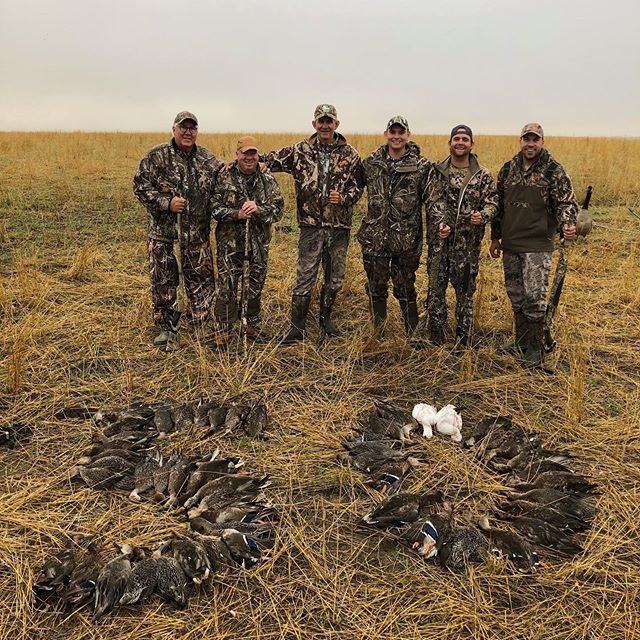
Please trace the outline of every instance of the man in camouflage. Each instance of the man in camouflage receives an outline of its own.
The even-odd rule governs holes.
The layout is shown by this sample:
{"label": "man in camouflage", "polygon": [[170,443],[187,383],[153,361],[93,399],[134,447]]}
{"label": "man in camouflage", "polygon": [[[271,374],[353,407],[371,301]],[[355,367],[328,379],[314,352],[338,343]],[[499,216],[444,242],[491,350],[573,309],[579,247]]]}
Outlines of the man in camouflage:
{"label": "man in camouflage", "polygon": [[327,290],[323,288],[321,299],[325,302],[320,312],[320,321],[327,336],[337,336],[339,332],[331,317],[333,303],[344,282],[346,259],[354,206],[362,194],[364,185],[362,163],[357,152],[337,130],[339,123],[335,106],[321,103],[315,110],[312,125],[317,132],[310,138],[266,155],[263,159],[268,168],[274,172],[282,171],[293,175],[296,190],[297,218],[300,229],[296,282],[292,296],[291,327],[282,340],[282,344],[290,344],[304,339],[306,321],[313,287],[316,281],[321,260],[324,270],[331,272]]}
{"label": "man in camouflage", "polygon": [[411,334],[418,322],[415,282],[415,275],[419,265],[423,242],[422,208],[428,197],[428,190],[432,169],[429,161],[421,156],[418,145],[410,141],[410,133],[407,120],[402,116],[395,116],[389,120],[384,135],[386,142],[363,161],[368,195],[368,209],[357,235],[363,251],[363,263],[367,278],[366,290],[370,300],[374,329],[377,334],[381,334],[387,315],[388,281],[392,279],[394,296],[398,300],[407,334]]}
{"label": "man in camouflage", "polygon": [[538,366],[543,360],[544,320],[549,277],[555,235],[560,229],[565,240],[575,238],[577,206],[570,178],[562,167],[544,147],[544,131],[537,122],[524,125],[520,138],[521,151],[501,168],[498,178],[498,212],[492,227],[490,254],[497,259],[502,251],[506,286],[515,317],[515,340],[501,347],[502,352],[524,354],[525,365]]}
{"label": "man in camouflage", "polygon": [[[256,139],[250,136],[242,136],[237,143],[237,159],[226,172],[220,174],[212,198],[212,213],[217,222],[215,232],[217,249],[218,293],[214,310],[219,330],[216,337],[219,344],[226,343],[232,325],[239,315],[238,294],[238,284],[243,274],[243,263],[246,256],[249,261],[248,283],[244,283],[247,299],[247,338],[263,342],[260,332],[261,308],[261,294],[266,279],[269,245],[271,238],[271,223],[281,220],[284,203],[279,186],[273,176],[258,170],[258,147]],[[248,228],[249,234],[248,253],[245,257],[245,236]]]}
{"label": "man in camouflage", "polygon": [[[148,215],[147,251],[151,278],[153,317],[161,332],[153,341],[156,346],[166,345],[176,327],[174,323],[179,272],[173,244],[180,242],[184,286],[189,306],[189,315],[195,323],[203,323],[208,316],[215,294],[212,253],[209,239],[211,211],[210,198],[217,173],[222,164],[208,149],[196,145],[198,121],[193,113],[182,111],[174,119],[172,140],[154,147],[142,160],[133,181],[135,195],[146,208]],[[181,237],[178,238],[177,221],[178,213],[181,217]]]}
{"label": "man in camouflage", "polygon": [[497,196],[493,179],[489,171],[480,165],[476,156],[472,151],[474,145],[472,130],[466,125],[458,125],[452,129],[448,144],[450,152],[449,157],[435,165],[435,181],[445,205],[444,221],[440,223],[436,220],[428,226],[429,247],[428,260],[429,288],[427,302],[427,323],[430,340],[436,344],[444,344],[447,318],[446,293],[448,282],[452,284],[456,297],[456,340],[462,346],[467,346],[471,339],[473,314],[473,299],[479,267],[480,246],[485,232],[485,225],[494,219],[497,208]]}

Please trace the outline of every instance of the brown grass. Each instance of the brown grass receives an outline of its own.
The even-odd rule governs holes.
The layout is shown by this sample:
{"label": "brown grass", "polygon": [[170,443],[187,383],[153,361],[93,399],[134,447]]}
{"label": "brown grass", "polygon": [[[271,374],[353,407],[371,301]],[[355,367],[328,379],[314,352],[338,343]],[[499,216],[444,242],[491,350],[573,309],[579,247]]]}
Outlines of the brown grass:
{"label": "brown grass", "polygon": [[[638,206],[640,142],[631,140],[551,139],[547,144],[573,175],[578,193],[594,184],[594,221],[626,231],[612,232],[600,227],[568,249],[569,271],[557,318],[557,375],[523,371],[513,359],[497,355],[495,347],[512,329],[499,263],[483,259],[475,314],[482,346],[457,358],[448,346],[413,352],[402,337],[397,305],[391,301],[390,337],[378,346],[369,343],[364,278],[356,242],[350,248],[347,285],[337,304],[337,317],[345,336],[317,350],[315,327],[306,345],[281,350],[272,345],[242,353],[240,346],[220,355],[210,352],[201,335],[185,330],[182,349],[169,355],[153,350],[144,242],[144,214],[131,196],[130,179],[143,152],[167,136],[140,134],[0,134],[0,154],[7,166],[0,179],[0,217],[3,223],[0,281],[0,399],[3,422],[28,421],[36,426],[36,435],[22,448],[0,451],[2,470],[0,502],[0,637],[10,639],[261,638],[457,638],[573,640],[580,638],[619,640],[640,637],[639,519],[640,515],[640,365],[638,221],[625,208]],[[186,612],[174,612],[159,603],[117,611],[95,626],[86,614],[36,610],[30,587],[40,563],[68,532],[100,532],[113,540],[148,543],[183,525],[149,505],[133,506],[119,496],[71,488],[67,471],[90,438],[90,424],[52,420],[56,409],[73,404],[121,406],[135,399],[212,397],[222,399],[240,394],[266,397],[271,415],[271,441],[220,442],[223,451],[243,454],[250,469],[270,471],[276,481],[269,494],[283,514],[275,557],[255,571],[222,577],[191,602]],[[594,528],[583,538],[586,554],[570,561],[545,553],[545,568],[535,577],[517,576],[497,561],[454,576],[408,554],[389,539],[357,531],[353,522],[380,497],[368,493],[359,474],[332,463],[341,441],[375,397],[406,405],[416,401],[459,402],[469,424],[484,414],[507,412],[526,427],[544,434],[546,444],[568,449],[580,460],[579,469],[599,482],[602,492]],[[445,488],[462,508],[478,514],[492,504],[500,482],[459,448],[436,438],[422,445],[429,462],[411,476],[407,488]],[[285,326],[294,271],[296,234],[275,233],[264,299],[266,326],[273,333]],[[515,138],[478,138],[480,158],[493,170],[514,153]],[[201,136],[201,142],[225,158],[231,158],[235,136]],[[446,149],[444,136],[416,136],[429,158],[443,157]],[[278,147],[299,135],[261,135],[265,148]],[[375,136],[351,136],[360,150],[367,153],[380,142]],[[294,220],[291,181],[284,177],[288,225]],[[179,439],[171,445],[212,450],[216,442],[185,442]],[[425,293],[424,265],[419,274],[420,292]]]}

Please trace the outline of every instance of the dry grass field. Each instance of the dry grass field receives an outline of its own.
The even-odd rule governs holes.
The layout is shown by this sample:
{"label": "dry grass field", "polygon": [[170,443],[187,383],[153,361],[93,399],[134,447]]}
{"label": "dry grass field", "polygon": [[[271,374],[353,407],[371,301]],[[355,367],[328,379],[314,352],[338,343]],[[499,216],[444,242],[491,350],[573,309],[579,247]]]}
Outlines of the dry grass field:
{"label": "dry grass field", "polygon": [[[145,241],[145,214],[132,195],[131,178],[142,155],[166,134],[1,133],[0,138],[0,423],[26,422],[35,426],[35,435],[22,446],[0,452],[0,637],[7,640],[216,638],[253,639],[377,639],[631,640],[640,636],[640,221],[628,211],[640,209],[640,140],[552,138],[546,144],[573,177],[578,199],[592,183],[595,232],[568,249],[569,270],[556,322],[558,343],[556,376],[523,370],[513,358],[498,355],[495,348],[511,332],[511,316],[499,262],[483,258],[475,315],[480,347],[457,356],[451,345],[412,352],[402,335],[397,305],[392,301],[389,337],[374,349],[369,343],[364,278],[357,242],[350,247],[347,282],[335,313],[345,335],[317,349],[315,325],[306,344],[285,349],[270,345],[218,354],[206,347],[206,337],[185,329],[180,350],[167,355],[153,348]],[[282,514],[275,554],[257,569],[214,579],[179,613],[156,600],[145,606],[119,609],[94,625],[87,612],[42,611],[34,606],[31,584],[44,558],[72,532],[99,533],[109,540],[147,545],[185,525],[151,504],[133,505],[123,496],[70,487],[68,470],[92,436],[89,422],[53,420],[53,413],[67,405],[118,407],[135,400],[215,398],[222,400],[238,396],[265,397],[270,413],[269,441],[193,442],[180,436],[168,446],[240,453],[250,469],[268,471],[275,479],[268,495]],[[598,515],[590,532],[580,538],[586,553],[570,560],[543,551],[544,565],[536,576],[522,576],[497,560],[454,575],[418,558],[382,536],[357,530],[354,522],[380,498],[369,490],[358,473],[334,463],[340,444],[375,397],[406,406],[419,401],[460,403],[467,428],[485,414],[510,413],[517,422],[544,435],[545,444],[572,452],[578,469],[599,484]],[[501,483],[464,449],[438,437],[420,444],[427,462],[409,476],[405,489],[440,488],[451,496],[460,510],[480,515],[492,506]],[[294,275],[296,232],[291,180],[279,175],[287,203],[284,225],[294,225],[294,233],[275,232],[264,299],[266,327],[273,334],[285,327]],[[482,162],[494,171],[517,150],[517,137],[479,137],[475,146]],[[237,135],[201,135],[198,142],[231,160]],[[446,136],[414,136],[426,156],[436,160],[446,155]],[[299,138],[298,134],[258,135],[265,149],[277,148]],[[363,154],[381,142],[377,136],[354,135],[349,138]],[[424,263],[419,278],[421,296],[426,292]]]}

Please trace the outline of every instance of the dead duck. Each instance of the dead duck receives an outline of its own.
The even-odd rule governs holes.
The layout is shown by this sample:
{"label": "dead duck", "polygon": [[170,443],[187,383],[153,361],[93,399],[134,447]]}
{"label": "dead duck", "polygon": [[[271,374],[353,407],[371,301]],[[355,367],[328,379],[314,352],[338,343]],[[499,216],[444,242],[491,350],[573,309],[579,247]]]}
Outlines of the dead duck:
{"label": "dead duck", "polygon": [[157,409],[153,419],[154,425],[159,435],[164,436],[175,431],[175,426],[172,413],[170,406],[162,406]]}
{"label": "dead duck", "polygon": [[155,551],[156,563],[156,592],[167,602],[174,605],[177,609],[185,609],[187,602],[187,594],[186,589],[187,581],[187,577],[178,561],[173,557],[161,555]]}
{"label": "dead duck", "polygon": [[457,572],[462,571],[470,564],[484,562],[488,552],[488,545],[483,535],[472,525],[457,527],[451,528],[438,551],[438,558],[441,566]]}
{"label": "dead duck", "polygon": [[573,532],[578,532],[586,530],[590,527],[589,523],[568,513],[552,507],[543,505],[537,503],[520,500],[501,502],[496,511],[497,516],[502,519],[505,512],[510,514],[539,519],[550,524],[559,529],[566,530]]}
{"label": "dead duck", "polygon": [[244,433],[248,436],[254,438],[264,434],[268,425],[268,414],[266,406],[263,401],[255,401],[248,404],[248,412],[244,421],[243,426]]}
{"label": "dead duck", "polygon": [[250,409],[245,405],[239,405],[235,404],[230,407],[226,413],[224,425],[224,433],[229,434],[238,431],[243,425],[249,413]]}
{"label": "dead duck", "polygon": [[179,505],[178,498],[179,494],[183,491],[187,484],[191,473],[195,468],[195,460],[190,457],[184,457],[178,454],[170,469],[167,482],[167,489],[168,495],[167,506],[171,507],[175,507]]}
{"label": "dead duck", "polygon": [[276,529],[273,523],[267,522],[263,523],[235,521],[227,521],[223,523],[213,523],[201,516],[190,521],[190,529],[201,534],[213,536],[220,536],[225,529],[234,529],[243,534],[249,535],[257,540],[264,542],[272,542],[275,538]]}
{"label": "dead duck", "polygon": [[237,568],[237,564],[226,545],[222,540],[221,533],[223,532],[217,530],[212,534],[205,532],[200,532],[193,529],[189,534],[202,545],[206,552],[212,571],[218,573],[225,573]]}
{"label": "dead duck", "polygon": [[407,528],[401,535],[401,539],[407,542],[416,553],[427,559],[437,556],[448,534],[451,527],[451,511],[449,510],[444,513],[432,513],[422,518]]}
{"label": "dead duck", "polygon": [[258,477],[247,476],[236,474],[230,475],[221,475],[208,482],[204,485],[190,498],[184,502],[184,507],[188,509],[200,503],[206,498],[211,497],[220,499],[222,503],[230,504],[226,500],[237,495],[238,497],[243,496],[257,495],[263,488],[267,487],[270,483],[268,474]]}
{"label": "dead duck", "polygon": [[50,596],[59,591],[69,583],[72,574],[85,552],[87,540],[83,535],[76,535],[67,540],[64,547],[51,556],[44,562],[35,579],[33,589],[37,599],[45,602]]}
{"label": "dead duck", "polygon": [[77,609],[92,601],[95,595],[95,588],[98,575],[105,562],[105,547],[101,540],[89,540],[87,545],[83,545],[84,553],[80,554],[62,595],[63,600],[68,609]]}
{"label": "dead duck", "polygon": [[197,428],[204,428],[210,426],[209,415],[209,411],[216,408],[216,404],[204,399],[202,399],[193,406],[193,425]]}
{"label": "dead duck", "polygon": [[383,442],[373,441],[375,442],[344,442],[343,446],[349,452],[349,457],[345,459],[358,470],[369,473],[378,468],[384,463],[404,461],[407,457],[406,453],[392,448]]}
{"label": "dead duck", "polygon": [[491,543],[491,551],[505,558],[514,565],[518,572],[523,573],[535,573],[539,565],[539,558],[537,553],[529,543],[519,535],[512,532],[492,528],[489,523],[488,518],[483,517],[478,520],[478,524],[483,534],[487,536]]}
{"label": "dead duck", "polygon": [[219,454],[219,449],[216,449],[208,460],[200,461],[195,463],[195,468],[190,475],[185,489],[181,492],[179,502],[182,504],[197,493],[206,483],[218,477],[235,474],[245,463],[240,457],[231,457],[216,459]]}
{"label": "dead duck", "polygon": [[515,491],[526,492],[538,488],[548,487],[565,492],[575,492],[587,495],[597,495],[597,485],[579,474],[571,472],[560,472],[548,471],[539,475],[530,483],[518,483],[513,486]]}
{"label": "dead duck", "polygon": [[19,444],[29,439],[34,434],[34,428],[30,425],[23,423],[11,423],[0,426],[0,446],[5,446],[11,449],[15,448]]}
{"label": "dead duck", "polygon": [[172,417],[176,432],[177,431],[183,431],[193,426],[194,418],[194,411],[192,405],[188,403],[184,403],[173,408],[171,417]]}
{"label": "dead duck", "polygon": [[367,524],[382,527],[398,527],[415,522],[430,508],[437,504],[442,503],[444,499],[442,492],[438,491],[431,493],[420,494],[404,493],[397,493],[368,513],[363,516],[363,521]]}
{"label": "dead duck", "polygon": [[96,621],[104,615],[112,610],[115,605],[119,603],[127,584],[132,567],[131,560],[134,554],[134,549],[129,545],[119,545],[120,551],[120,555],[108,562],[100,571],[96,580],[93,620]]}
{"label": "dead duck", "polygon": [[398,492],[402,486],[405,478],[413,467],[420,465],[416,459],[409,457],[407,460],[399,462],[385,462],[370,472],[366,484],[370,486],[386,496],[391,496]]}
{"label": "dead duck", "polygon": [[561,491],[547,487],[532,489],[524,493],[513,493],[509,494],[509,499],[536,503],[544,506],[551,507],[575,517],[587,523],[594,518],[596,513],[596,509],[593,496],[584,495],[573,493],[565,493]]}
{"label": "dead duck", "polygon": [[172,541],[170,547],[173,557],[177,560],[188,579],[198,586],[207,579],[211,572],[211,566],[207,556],[206,549],[198,541],[182,535],[180,538]]}
{"label": "dead duck", "polygon": [[277,516],[277,510],[271,505],[258,502],[234,502],[233,504],[222,507],[218,510],[206,511],[199,515],[215,524],[223,524],[230,521],[239,522],[254,522],[261,523],[274,520]]}
{"label": "dead duck", "polygon": [[583,552],[583,548],[568,536],[566,531],[564,531],[550,523],[537,518],[519,515],[507,514],[502,514],[501,519],[509,521],[521,534],[537,545],[553,549],[563,554],[572,555],[576,555]]}
{"label": "dead duck", "polygon": [[134,449],[136,448],[120,447],[116,448],[102,444],[95,447],[92,447],[83,453],[83,455],[77,460],[76,465],[83,466],[88,466],[108,456],[115,456],[123,459],[135,465],[144,457],[144,450]]}
{"label": "dead duck", "polygon": [[117,456],[105,456],[87,466],[77,465],[71,468],[69,472],[71,478],[80,477],[89,488],[97,490],[111,489],[118,490],[132,490],[134,486],[133,475],[133,465],[128,461]]}
{"label": "dead duck", "polygon": [[234,560],[244,568],[251,568],[263,559],[263,553],[266,548],[264,543],[257,540],[251,536],[243,533],[235,529],[224,529],[221,534],[222,541],[228,549],[230,554]]}
{"label": "dead duck", "polygon": [[147,454],[146,458],[138,463],[135,467],[134,474],[134,480],[135,484],[134,488],[129,495],[130,500],[137,502],[141,500],[140,494],[148,491],[154,488],[154,481],[155,475],[163,465],[163,458],[161,452],[156,449]]}
{"label": "dead duck", "polygon": [[469,437],[464,442],[464,446],[467,448],[471,448],[475,446],[492,431],[498,432],[502,430],[511,428],[512,424],[512,420],[511,416],[488,416],[481,419],[476,426]]}
{"label": "dead duck", "polygon": [[152,556],[143,559],[135,563],[129,575],[124,589],[119,601],[119,604],[125,605],[139,603],[143,603],[150,599],[156,589],[158,569],[157,558]]}
{"label": "dead duck", "polygon": [[533,461],[522,469],[516,469],[510,470],[513,476],[524,482],[531,482],[540,475],[547,472],[573,473],[573,470],[563,464],[544,459]]}
{"label": "dead duck", "polygon": [[209,428],[208,434],[216,433],[224,429],[227,414],[229,410],[228,407],[221,406],[211,408],[208,412]]}

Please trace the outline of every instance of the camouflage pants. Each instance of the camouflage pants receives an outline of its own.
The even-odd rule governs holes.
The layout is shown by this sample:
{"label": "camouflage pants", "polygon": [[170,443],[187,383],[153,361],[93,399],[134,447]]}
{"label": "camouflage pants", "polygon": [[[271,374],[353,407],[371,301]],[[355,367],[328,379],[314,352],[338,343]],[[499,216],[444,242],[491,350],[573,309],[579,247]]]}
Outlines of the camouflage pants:
{"label": "camouflage pants", "polygon": [[[173,248],[173,242],[147,238],[147,251],[151,280],[153,319],[163,330],[169,328],[169,319],[175,306],[179,279],[177,260]],[[182,248],[182,261],[184,284],[189,306],[189,314],[194,321],[202,322],[208,318],[215,294],[215,286],[213,270],[213,257],[209,242],[184,244]]]}
{"label": "camouflage pants", "polygon": [[[309,296],[316,282],[321,261],[324,271],[327,267],[324,249],[332,232],[330,227],[301,227],[298,248],[297,275],[293,295],[300,296]],[[346,258],[350,234],[350,229],[333,229],[330,257],[331,262],[330,295],[332,300],[343,287],[346,268]]]}
{"label": "camouflage pants", "polygon": [[544,319],[552,257],[552,252],[513,253],[508,251],[503,251],[503,262],[505,277],[505,285],[514,313],[521,311],[530,321],[539,321]]}
{"label": "camouflage pants", "polygon": [[429,286],[426,306],[428,313],[428,327],[430,331],[439,332],[446,325],[447,319],[446,291],[450,281],[456,296],[456,333],[459,337],[471,335],[473,316],[473,298],[476,288],[476,280],[479,269],[479,245],[468,246],[465,250],[453,249],[451,238],[429,242],[427,266],[429,278]]}
{"label": "camouflage pants", "polygon": [[363,263],[367,278],[366,291],[371,300],[388,297],[388,282],[391,278],[393,285],[393,296],[400,301],[416,301],[415,279],[420,260],[420,254],[413,253],[390,256],[374,256],[363,252]]}
{"label": "camouflage pants", "polygon": [[[218,287],[218,295],[215,306],[215,315],[218,323],[229,328],[236,320],[240,318],[241,302],[238,298],[241,291],[243,272],[243,263],[244,253],[231,250],[222,244],[218,244],[217,251]],[[254,255],[249,253],[249,273],[247,291],[247,321],[249,325],[256,327],[260,325],[261,295],[267,273],[267,262],[255,259]]]}

